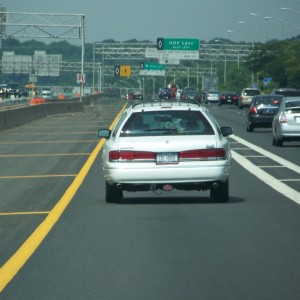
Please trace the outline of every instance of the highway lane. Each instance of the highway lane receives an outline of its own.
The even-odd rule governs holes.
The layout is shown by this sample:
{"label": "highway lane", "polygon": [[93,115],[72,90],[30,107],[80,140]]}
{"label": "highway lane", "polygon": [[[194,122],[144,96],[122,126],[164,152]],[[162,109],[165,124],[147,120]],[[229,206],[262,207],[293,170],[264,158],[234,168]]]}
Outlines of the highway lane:
{"label": "highway lane", "polygon": [[[104,186],[100,166],[100,157],[98,156],[82,185],[58,222],[31,258],[8,285],[1,295],[2,299],[140,299],[297,299],[300,291],[298,280],[300,273],[300,252],[299,231],[300,227],[299,206],[288,198],[283,196],[254,176],[234,161],[231,179],[230,202],[225,204],[213,204],[206,193],[180,192],[175,191],[158,196],[148,193],[127,194],[124,203],[119,205],[106,204],[104,200]],[[239,119],[230,108],[211,107],[211,111],[221,123],[231,123],[237,135],[243,133]],[[1,240],[1,253],[10,251],[15,235],[6,241],[4,248]],[[293,150],[299,146],[294,145],[291,151],[285,152],[285,158],[297,163]],[[255,143],[262,147],[267,136]],[[51,209],[52,204],[45,200],[45,208]],[[32,230],[24,228],[24,236]],[[7,224],[9,216],[0,224]],[[37,225],[43,217],[38,216]],[[37,216],[26,216],[30,219]]]}
{"label": "highway lane", "polygon": [[47,215],[61,197],[72,182],[98,142],[97,133],[99,126],[105,126],[114,120],[116,110],[122,108],[124,101],[108,100],[95,105],[86,107],[86,113],[77,113],[65,115],[55,115],[20,127],[5,131],[0,133],[0,226],[0,265],[3,265],[22,244]]}
{"label": "highway lane", "polygon": [[[235,134],[236,135],[230,138],[232,148],[237,154],[241,155],[255,165],[259,167],[258,171],[262,170],[275,178],[279,180],[279,184],[283,183],[293,189],[300,193],[300,157],[299,152],[300,146],[300,142],[286,142],[283,147],[276,147],[272,145],[272,128],[259,128],[254,130],[254,132],[247,132],[245,128],[246,118],[246,109],[241,110],[234,106],[224,106],[220,107],[216,105],[207,106],[220,123],[232,125]],[[300,196],[297,195],[298,203],[300,200]]]}

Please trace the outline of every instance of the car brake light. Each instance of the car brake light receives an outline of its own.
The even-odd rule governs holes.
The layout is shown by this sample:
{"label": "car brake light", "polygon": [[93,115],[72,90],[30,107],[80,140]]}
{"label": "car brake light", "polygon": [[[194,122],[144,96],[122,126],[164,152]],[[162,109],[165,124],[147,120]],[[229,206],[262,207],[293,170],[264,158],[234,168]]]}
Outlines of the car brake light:
{"label": "car brake light", "polygon": [[287,123],[287,119],[285,114],[284,114],[280,116],[279,121],[281,123]]}
{"label": "car brake light", "polygon": [[151,152],[141,151],[110,151],[109,154],[109,161],[132,161],[151,160],[155,161],[155,153]]}
{"label": "car brake light", "polygon": [[223,94],[220,98],[220,100],[225,100],[225,96]]}
{"label": "car brake light", "polygon": [[257,114],[257,110],[256,107],[251,107],[249,111],[250,114]]}
{"label": "car brake light", "polygon": [[219,159],[224,160],[226,159],[226,151],[222,148],[213,148],[209,149],[205,149],[191,150],[180,152],[179,156],[180,160],[221,160]]}

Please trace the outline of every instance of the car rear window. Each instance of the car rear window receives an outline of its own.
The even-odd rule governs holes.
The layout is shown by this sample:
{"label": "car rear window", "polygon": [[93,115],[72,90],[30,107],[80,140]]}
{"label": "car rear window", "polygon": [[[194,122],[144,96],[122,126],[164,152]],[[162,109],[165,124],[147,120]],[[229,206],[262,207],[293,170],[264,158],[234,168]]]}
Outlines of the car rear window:
{"label": "car rear window", "polygon": [[248,89],[250,90],[244,90],[243,94],[246,96],[251,96],[260,95],[260,90],[250,89],[252,90]]}
{"label": "car rear window", "polygon": [[288,108],[300,107],[300,100],[297,100],[293,101],[287,101],[285,102],[285,106],[288,110]]}
{"label": "car rear window", "polygon": [[133,113],[124,125],[120,134],[121,137],[138,136],[151,136],[174,135],[213,135],[214,131],[211,125],[203,114],[199,111],[189,111],[167,110],[165,111],[154,111]]}
{"label": "car rear window", "polygon": [[257,97],[255,101],[255,105],[273,106],[274,106],[278,107],[280,104],[282,100],[282,97],[280,96],[276,96],[272,97]]}

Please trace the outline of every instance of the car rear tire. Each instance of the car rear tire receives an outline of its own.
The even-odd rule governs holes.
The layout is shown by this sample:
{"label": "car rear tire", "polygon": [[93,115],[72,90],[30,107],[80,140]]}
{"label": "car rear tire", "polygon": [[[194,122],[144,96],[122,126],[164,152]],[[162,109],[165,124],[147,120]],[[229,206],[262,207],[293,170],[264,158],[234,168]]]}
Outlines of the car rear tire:
{"label": "car rear tire", "polygon": [[122,201],[123,197],[123,193],[122,189],[117,188],[116,185],[109,185],[106,181],[105,185],[105,189],[106,201],[108,203],[119,203]]}
{"label": "car rear tire", "polygon": [[253,124],[252,126],[249,122],[247,122],[246,129],[247,132],[253,132],[254,130]]}
{"label": "car rear tire", "polygon": [[274,145],[278,147],[282,147],[283,145],[283,140],[278,138],[276,131],[275,134],[273,137],[273,145]]}
{"label": "car rear tire", "polygon": [[228,202],[229,198],[229,181],[228,179],[224,182],[220,182],[217,188],[211,188],[210,191],[210,197],[216,202]]}
{"label": "car rear tire", "polygon": [[275,137],[275,146],[280,147],[284,146],[283,145],[283,143],[282,139],[277,139],[279,138]]}

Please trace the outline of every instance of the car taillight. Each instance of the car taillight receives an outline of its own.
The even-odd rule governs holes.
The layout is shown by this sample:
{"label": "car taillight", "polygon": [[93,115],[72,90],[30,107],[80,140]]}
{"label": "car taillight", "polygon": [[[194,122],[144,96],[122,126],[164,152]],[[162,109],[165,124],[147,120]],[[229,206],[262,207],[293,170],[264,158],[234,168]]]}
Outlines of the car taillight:
{"label": "car taillight", "polygon": [[201,149],[184,151],[179,153],[179,156],[180,160],[225,160],[226,158],[226,151],[222,148],[213,148],[209,149]]}
{"label": "car taillight", "polygon": [[251,107],[249,111],[250,114],[257,114],[257,110],[256,107]]}
{"label": "car taillight", "polygon": [[279,118],[279,122],[282,123],[287,123],[287,119],[285,114],[282,114]]}
{"label": "car taillight", "polygon": [[238,96],[233,96],[233,100],[238,100]]}
{"label": "car taillight", "polygon": [[225,96],[223,94],[221,97],[220,95],[220,100],[225,100]]}
{"label": "car taillight", "polygon": [[109,161],[134,161],[155,160],[155,153],[151,152],[143,151],[110,151],[109,154]]}

